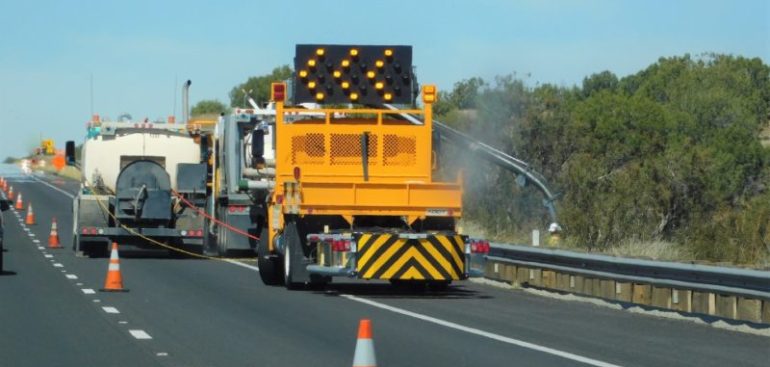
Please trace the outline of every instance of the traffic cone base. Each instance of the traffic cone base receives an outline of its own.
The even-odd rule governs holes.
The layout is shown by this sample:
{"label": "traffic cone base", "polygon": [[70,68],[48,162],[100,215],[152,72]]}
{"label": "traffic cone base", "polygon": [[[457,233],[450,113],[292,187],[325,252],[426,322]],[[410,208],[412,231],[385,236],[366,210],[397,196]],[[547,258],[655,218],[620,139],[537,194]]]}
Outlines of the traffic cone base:
{"label": "traffic cone base", "polygon": [[34,212],[31,203],[28,205],[27,214],[25,220],[25,224],[28,225],[35,225],[36,223]]}
{"label": "traffic cone base", "polygon": [[59,240],[57,225],[56,218],[53,218],[51,227],[51,231],[49,237],[48,244],[49,249],[59,249],[63,248]]}
{"label": "traffic cone base", "polygon": [[377,364],[375,354],[374,343],[372,338],[371,321],[368,319],[362,319],[359,324],[358,334],[354,356],[353,367],[376,367]]}
{"label": "traffic cone base", "polygon": [[100,289],[101,292],[127,292],[128,289],[123,288],[122,276],[121,275],[119,262],[118,247],[117,243],[113,242],[112,247],[109,263],[107,275],[105,282],[104,288]]}

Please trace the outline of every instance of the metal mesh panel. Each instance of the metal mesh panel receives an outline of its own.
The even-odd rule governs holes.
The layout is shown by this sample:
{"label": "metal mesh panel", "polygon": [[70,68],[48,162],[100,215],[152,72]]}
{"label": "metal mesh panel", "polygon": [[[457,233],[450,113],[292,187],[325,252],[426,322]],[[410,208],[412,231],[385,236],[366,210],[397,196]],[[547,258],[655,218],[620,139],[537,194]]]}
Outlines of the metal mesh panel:
{"label": "metal mesh panel", "polygon": [[324,163],[325,149],[325,139],[323,134],[307,134],[305,135],[292,136],[292,164],[321,165]]}
{"label": "metal mesh panel", "polygon": [[[361,142],[361,135],[355,134],[331,134],[331,148],[330,165],[360,165],[362,161]],[[369,165],[375,165],[377,162],[378,146],[377,148],[378,136],[374,134],[368,134],[368,161]]]}
{"label": "metal mesh panel", "polygon": [[384,134],[383,162],[385,166],[414,166],[416,163],[416,140],[415,136],[403,136],[392,134]]}

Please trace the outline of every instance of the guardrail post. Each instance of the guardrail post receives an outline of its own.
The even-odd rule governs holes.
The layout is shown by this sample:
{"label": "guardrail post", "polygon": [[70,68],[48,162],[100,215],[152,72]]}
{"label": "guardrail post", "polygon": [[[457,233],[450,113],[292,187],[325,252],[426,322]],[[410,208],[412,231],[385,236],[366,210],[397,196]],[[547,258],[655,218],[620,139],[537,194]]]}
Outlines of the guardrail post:
{"label": "guardrail post", "polygon": [[632,302],[638,304],[647,306],[651,306],[651,285],[647,284],[633,284],[632,288]]}
{"label": "guardrail post", "polygon": [[762,322],[762,304],[761,300],[742,297],[738,297],[737,312],[737,318],[743,320],[754,322]]}
{"label": "guardrail post", "polygon": [[735,319],[737,314],[737,297],[734,296],[718,294],[716,297],[716,315],[722,317],[731,319]]}
{"label": "guardrail post", "polygon": [[660,308],[671,309],[671,302],[672,292],[671,288],[667,288],[652,286],[652,306]]}
{"label": "guardrail post", "polygon": [[538,229],[534,229],[532,232],[532,246],[537,247],[541,246],[540,245],[540,232]]}
{"label": "guardrail post", "polygon": [[627,302],[632,302],[632,284],[625,282],[615,282],[615,297],[618,301]]}
{"label": "guardrail post", "polygon": [[550,270],[542,270],[542,287],[552,289],[554,289],[556,285],[556,274],[554,271]]}
{"label": "guardrail post", "polygon": [[511,264],[507,264],[503,269],[503,274],[502,274],[504,279],[509,282],[513,285],[518,285],[517,278],[517,266]]}
{"label": "guardrail post", "polygon": [[709,315],[716,315],[715,297],[714,293],[694,291],[692,295],[692,312]]}
{"label": "guardrail post", "polygon": [[770,300],[765,299],[767,300],[763,300],[762,313],[762,319],[764,323],[770,324]]}
{"label": "guardrail post", "polygon": [[688,290],[680,289],[672,289],[672,309],[679,311],[686,312],[692,312],[692,291]]}

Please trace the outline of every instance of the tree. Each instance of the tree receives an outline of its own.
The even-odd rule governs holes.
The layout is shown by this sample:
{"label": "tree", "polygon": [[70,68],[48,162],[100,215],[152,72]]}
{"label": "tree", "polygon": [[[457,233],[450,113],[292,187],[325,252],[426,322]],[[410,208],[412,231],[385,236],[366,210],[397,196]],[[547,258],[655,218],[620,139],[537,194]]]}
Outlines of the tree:
{"label": "tree", "polygon": [[226,113],[229,109],[224,104],[218,100],[202,100],[192,107],[191,116],[210,115],[218,115],[222,113]]}
{"label": "tree", "polygon": [[270,97],[270,85],[274,82],[281,82],[293,76],[293,71],[289,65],[284,65],[276,68],[269,74],[251,77],[245,82],[233,87],[229,94],[231,107],[247,107],[244,105],[245,95],[244,91],[258,103],[267,102]]}

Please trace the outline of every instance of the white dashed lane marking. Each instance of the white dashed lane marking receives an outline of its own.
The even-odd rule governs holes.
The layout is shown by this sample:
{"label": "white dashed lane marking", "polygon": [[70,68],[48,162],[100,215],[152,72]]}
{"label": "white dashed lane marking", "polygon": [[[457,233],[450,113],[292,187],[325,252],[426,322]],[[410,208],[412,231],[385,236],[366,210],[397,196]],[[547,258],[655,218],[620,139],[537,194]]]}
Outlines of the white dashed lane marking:
{"label": "white dashed lane marking", "polygon": [[76,275],[72,274],[66,274],[66,277],[69,279],[78,279],[78,277]]}
{"label": "white dashed lane marking", "polygon": [[59,268],[63,267],[63,264],[59,263],[54,263],[53,266]]}
{"label": "white dashed lane marking", "polygon": [[114,307],[108,306],[103,306],[102,308],[106,313],[113,314],[118,314],[120,313],[118,309]]}
{"label": "white dashed lane marking", "polygon": [[53,255],[49,254],[44,254],[44,257],[47,258],[53,258]]}
{"label": "white dashed lane marking", "polygon": [[86,289],[81,289],[81,291],[85,294],[95,294],[96,292],[92,289],[84,288]]}
{"label": "white dashed lane marking", "polygon": [[139,339],[147,339],[145,340],[152,339],[152,338],[149,334],[142,330],[138,329],[133,329],[129,331],[134,338]]}

